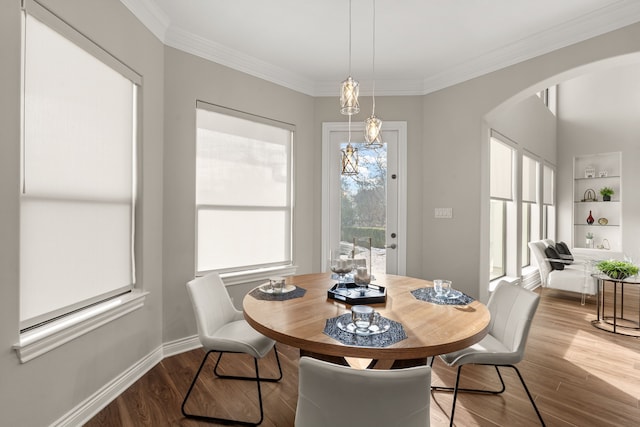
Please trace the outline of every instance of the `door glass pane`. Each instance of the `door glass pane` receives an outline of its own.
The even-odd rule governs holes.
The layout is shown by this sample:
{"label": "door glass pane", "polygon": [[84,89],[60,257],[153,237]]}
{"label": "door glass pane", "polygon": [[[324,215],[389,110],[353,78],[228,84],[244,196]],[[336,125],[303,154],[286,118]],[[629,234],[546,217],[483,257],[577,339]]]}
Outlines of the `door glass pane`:
{"label": "door glass pane", "polygon": [[[358,148],[359,161],[357,175],[341,175],[341,220],[340,245],[343,253],[350,253],[353,249],[354,238],[371,237],[371,268],[372,273],[386,273],[386,253],[385,244],[386,240],[387,212],[386,200],[387,192],[387,143],[378,149],[366,148],[364,144],[351,144]],[[357,247],[355,253],[362,252],[365,248]],[[347,144],[342,142],[341,149],[345,148]]]}

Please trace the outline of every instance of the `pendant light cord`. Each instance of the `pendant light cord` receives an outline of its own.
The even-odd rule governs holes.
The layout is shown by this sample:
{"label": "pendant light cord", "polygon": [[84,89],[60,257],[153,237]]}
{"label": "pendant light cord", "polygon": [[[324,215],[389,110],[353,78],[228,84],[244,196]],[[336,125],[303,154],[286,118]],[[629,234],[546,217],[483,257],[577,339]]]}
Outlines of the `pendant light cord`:
{"label": "pendant light cord", "polygon": [[375,0],[373,0],[373,38],[372,71],[373,75],[372,96],[372,101],[373,105],[372,112],[372,116],[375,116],[375,64],[376,42],[376,15]]}
{"label": "pendant light cord", "polygon": [[351,76],[351,69],[352,49],[352,27],[351,29],[352,21],[352,15],[351,17],[352,11],[352,0],[349,0],[349,74],[347,75]]}

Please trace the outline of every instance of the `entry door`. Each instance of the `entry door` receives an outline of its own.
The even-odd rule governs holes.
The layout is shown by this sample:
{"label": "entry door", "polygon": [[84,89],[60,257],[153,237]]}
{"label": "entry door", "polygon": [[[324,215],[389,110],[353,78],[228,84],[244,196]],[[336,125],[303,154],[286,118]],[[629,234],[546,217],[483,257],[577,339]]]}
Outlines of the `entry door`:
{"label": "entry door", "polygon": [[[351,123],[351,145],[358,149],[358,175],[341,175],[341,149],[345,148],[349,140],[348,123],[323,123],[323,214],[322,271],[327,270],[327,263],[333,249],[340,248],[346,253],[353,244],[353,237],[372,237],[371,266],[372,273],[406,274],[406,122],[384,122],[382,134],[383,147],[375,149],[367,148],[364,142],[364,123]],[[365,242],[359,238],[355,244],[359,245]]]}

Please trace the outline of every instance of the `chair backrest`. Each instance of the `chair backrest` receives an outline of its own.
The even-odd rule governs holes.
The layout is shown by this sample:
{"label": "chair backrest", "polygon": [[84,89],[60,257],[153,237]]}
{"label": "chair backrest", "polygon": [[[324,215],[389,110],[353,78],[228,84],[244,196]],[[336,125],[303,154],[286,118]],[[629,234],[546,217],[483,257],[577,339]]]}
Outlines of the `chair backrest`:
{"label": "chair backrest", "polygon": [[533,241],[528,243],[529,248],[530,248],[533,255],[539,271],[542,286],[546,288],[548,281],[548,276],[552,269],[550,264],[545,253],[545,250],[547,246],[545,241],[540,240],[538,241]]}
{"label": "chair backrest", "polygon": [[228,323],[242,318],[241,313],[234,307],[229,295],[220,277],[217,273],[212,273],[205,276],[197,278],[187,283],[187,288],[193,307],[199,335],[201,341],[206,337],[213,335],[220,327]]}
{"label": "chair backrest", "polygon": [[295,422],[295,427],[332,427],[377,426],[420,427],[429,426],[430,420],[429,408],[430,400],[431,368],[427,366],[423,366],[393,370],[360,370],[307,357],[301,357],[299,367],[299,384],[298,399]]}
{"label": "chair backrest", "polygon": [[501,342],[521,360],[524,354],[527,339],[533,318],[539,304],[539,295],[520,286],[511,284],[505,281],[500,281],[492,294],[487,305],[491,315],[489,334]]}

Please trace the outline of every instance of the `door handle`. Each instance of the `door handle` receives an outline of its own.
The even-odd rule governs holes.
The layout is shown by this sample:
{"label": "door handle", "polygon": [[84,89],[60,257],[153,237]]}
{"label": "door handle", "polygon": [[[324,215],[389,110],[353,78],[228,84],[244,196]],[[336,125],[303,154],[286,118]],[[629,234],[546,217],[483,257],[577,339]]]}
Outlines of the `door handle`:
{"label": "door handle", "polygon": [[383,247],[391,249],[396,249],[397,247],[398,246],[394,243],[390,245],[386,245]]}

